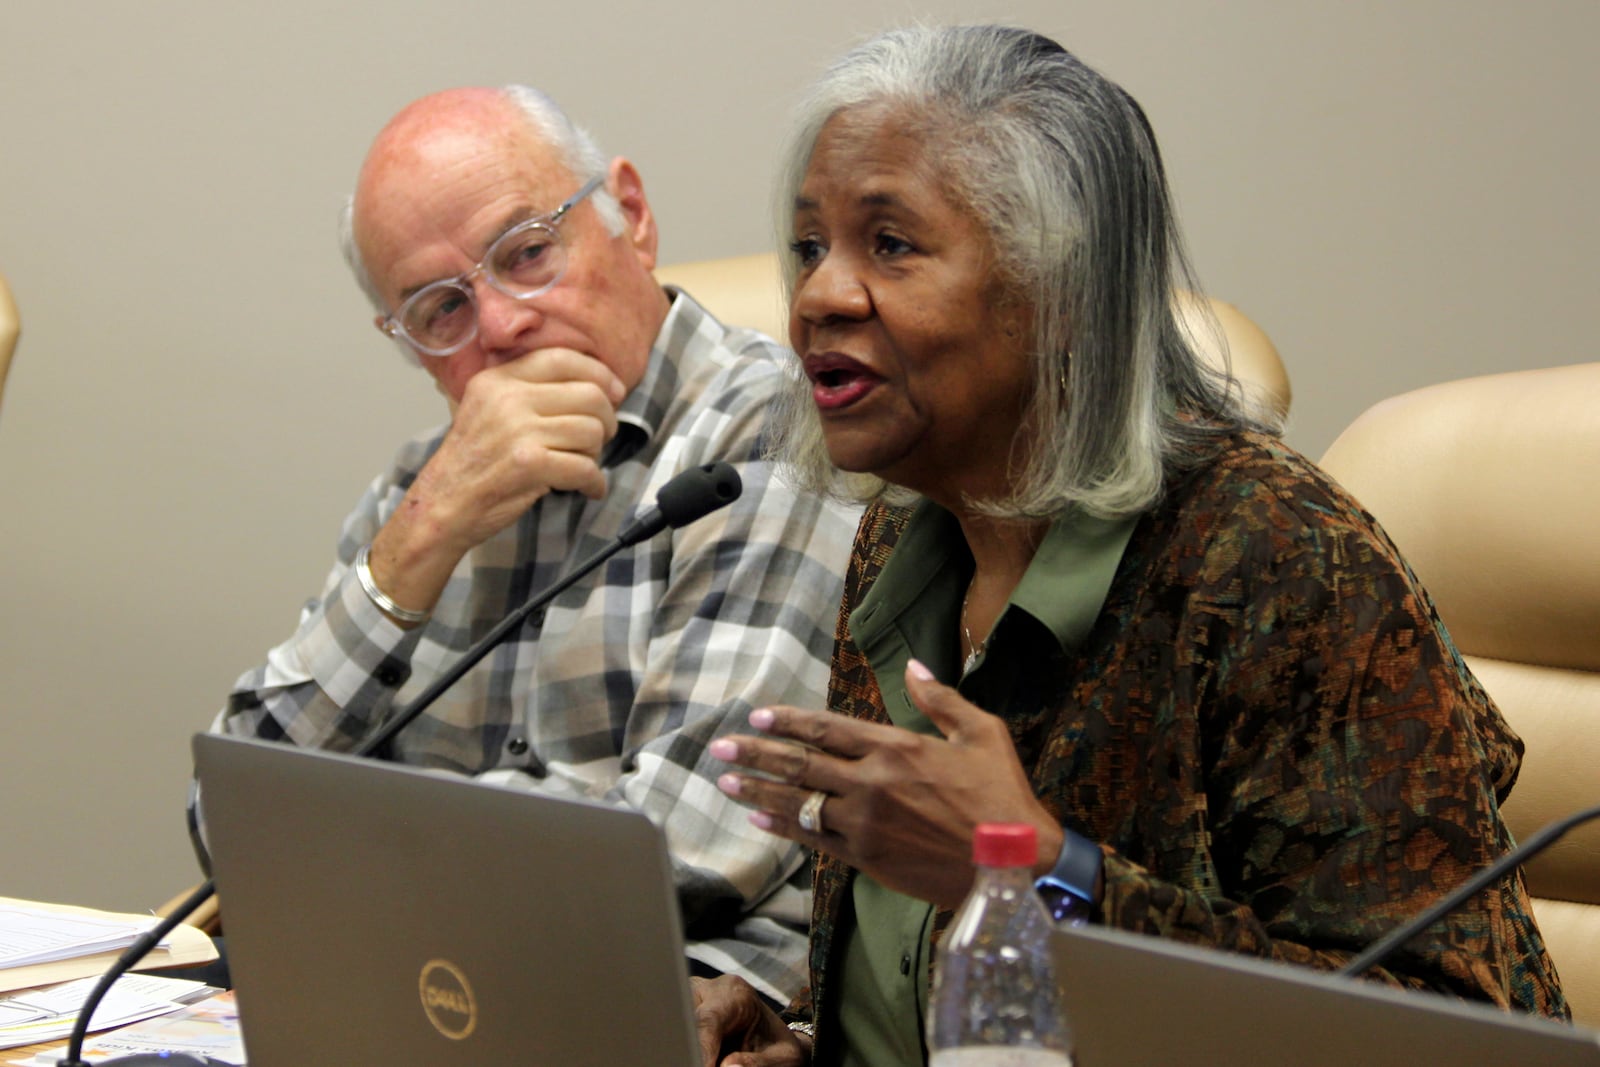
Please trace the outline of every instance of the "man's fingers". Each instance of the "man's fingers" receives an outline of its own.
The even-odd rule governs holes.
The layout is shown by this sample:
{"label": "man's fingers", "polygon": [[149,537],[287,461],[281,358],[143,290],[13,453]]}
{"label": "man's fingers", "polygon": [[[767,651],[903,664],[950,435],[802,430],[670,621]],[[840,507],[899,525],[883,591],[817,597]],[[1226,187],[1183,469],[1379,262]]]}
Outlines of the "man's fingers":
{"label": "man's fingers", "polygon": [[542,418],[535,427],[516,438],[516,446],[528,450],[527,461],[536,462],[542,458],[535,450],[572,453],[597,460],[612,435],[612,429],[604,422],[588,414],[561,414]]}
{"label": "man's fingers", "polygon": [[516,393],[517,401],[544,418],[557,418],[570,415],[577,415],[593,419],[604,427],[607,440],[614,434],[616,427],[616,411],[600,387],[590,382],[563,381],[542,383],[523,383],[523,388]]}
{"label": "man's fingers", "polygon": [[601,386],[589,381],[530,382],[508,374],[492,376],[490,370],[473,377],[456,415],[457,424],[468,421],[494,428],[494,432],[524,433],[529,424],[537,427],[550,420],[579,416],[593,421],[608,441],[617,429],[616,410]]}
{"label": "man's fingers", "polygon": [[554,490],[576,491],[592,499],[599,499],[604,495],[606,487],[606,476],[595,460],[598,453],[593,456],[583,453],[547,449],[539,465],[540,479],[543,484]]}
{"label": "man's fingers", "polygon": [[559,348],[533,350],[492,370],[530,383],[585,382],[599,387],[613,407],[620,403],[626,394],[625,386],[612,370],[597,358],[569,349]]}

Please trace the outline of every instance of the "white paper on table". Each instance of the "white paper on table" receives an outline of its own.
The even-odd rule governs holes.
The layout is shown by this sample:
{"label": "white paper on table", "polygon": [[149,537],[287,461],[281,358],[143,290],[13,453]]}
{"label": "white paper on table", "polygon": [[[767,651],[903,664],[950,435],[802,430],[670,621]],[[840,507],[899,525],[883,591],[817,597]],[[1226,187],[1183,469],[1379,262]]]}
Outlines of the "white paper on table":
{"label": "white paper on table", "polygon": [[0,969],[72,958],[125,948],[158,921],[154,918],[136,924],[84,915],[74,915],[10,904],[0,905]]}
{"label": "white paper on table", "polygon": [[[124,975],[110,989],[97,1008],[90,1024],[89,1031],[106,1030],[178,1010],[184,1006],[183,1002],[216,991],[200,982],[149,975]],[[0,1048],[8,1048],[68,1037],[85,1000],[99,979],[86,978],[16,994],[0,1002],[32,1010],[37,1014],[31,1019],[0,1028]]]}
{"label": "white paper on table", "polygon": [[[234,999],[232,993],[221,993],[170,1014],[98,1036],[84,1044],[82,1059],[87,1063],[97,1063],[112,1057],[140,1053],[188,1053],[205,1057],[222,1064],[245,1065],[246,1058]],[[31,1059],[14,1061],[24,1067],[56,1067],[60,1051],[40,1053]]]}

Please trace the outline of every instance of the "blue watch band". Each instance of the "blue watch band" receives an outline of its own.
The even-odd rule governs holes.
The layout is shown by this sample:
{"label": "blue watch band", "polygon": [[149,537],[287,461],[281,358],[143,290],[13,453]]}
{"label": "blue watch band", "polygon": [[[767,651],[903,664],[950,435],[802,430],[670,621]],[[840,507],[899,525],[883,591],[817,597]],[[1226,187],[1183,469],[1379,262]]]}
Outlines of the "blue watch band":
{"label": "blue watch band", "polygon": [[1101,874],[1103,859],[1100,848],[1092,841],[1067,827],[1063,827],[1063,842],[1061,850],[1051,871],[1036,880],[1035,888],[1056,921],[1086,921],[1098,903],[1095,892]]}

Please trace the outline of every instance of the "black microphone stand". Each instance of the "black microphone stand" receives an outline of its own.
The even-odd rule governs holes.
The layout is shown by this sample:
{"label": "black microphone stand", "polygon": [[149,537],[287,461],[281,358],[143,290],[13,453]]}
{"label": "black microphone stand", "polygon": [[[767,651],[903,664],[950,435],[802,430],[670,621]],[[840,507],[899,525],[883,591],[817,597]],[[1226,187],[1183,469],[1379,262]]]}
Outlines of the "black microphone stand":
{"label": "black microphone stand", "polygon": [[[614,539],[571,569],[543,592],[516,608],[465,653],[408,705],[351,751],[361,758],[376,752],[518,628],[530,616],[619,551],[647,539],[669,526],[679,527],[731,502],[742,493],[742,482],[731,464],[715,462],[681,472],[662,487],[657,497],[658,504],[626,526]],[[110,987],[215,892],[214,879],[207,879],[165,918],[130,945],[107,970],[85,1000],[76,1020],[64,1056],[56,1067],[92,1067],[80,1058],[91,1017]],[[136,1063],[139,1057],[120,1057],[104,1062],[104,1067]],[[167,1061],[181,1067],[184,1059],[174,1058]]]}
{"label": "black microphone stand", "polygon": [[1336,972],[1341,976],[1358,977],[1404,946],[1434,923],[1459,907],[1474,895],[1538,853],[1578,825],[1600,816],[1600,805],[1578,812],[1541,828],[1520,846],[1511,850],[1439,900],[1431,907],[1378,940]]}

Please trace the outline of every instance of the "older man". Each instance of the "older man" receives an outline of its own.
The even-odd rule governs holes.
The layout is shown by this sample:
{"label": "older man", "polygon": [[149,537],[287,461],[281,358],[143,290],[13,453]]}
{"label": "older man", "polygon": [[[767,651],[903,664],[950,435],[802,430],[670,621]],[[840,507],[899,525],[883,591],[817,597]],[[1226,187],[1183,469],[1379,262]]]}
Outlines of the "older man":
{"label": "older man", "polygon": [[781,378],[777,347],[763,336],[722,326],[688,296],[653,281],[658,231],[637,170],[623,157],[609,160],[541,93],[514,87],[444,91],[410,104],[381,131],[362,168],[348,214],[347,255],[379,311],[378,327],[413,352],[452,407],[449,424],[406,445],[344,523],[335,565],[293,636],[238,682],[216,729],[329,749],[353,748],[508,612],[615,535],[678,471],[717,459],[734,463],[744,482],[741,499],[711,517],[627,550],[567,592],[392,740],[394,758],[551,794],[598,798],[646,812],[668,835],[694,971],[739,974],[780,1002],[803,986],[806,910],[802,851],[757,829],[717,790],[706,746],[760,704],[820,702],[855,514],[788,491],[761,458],[762,415]]}

